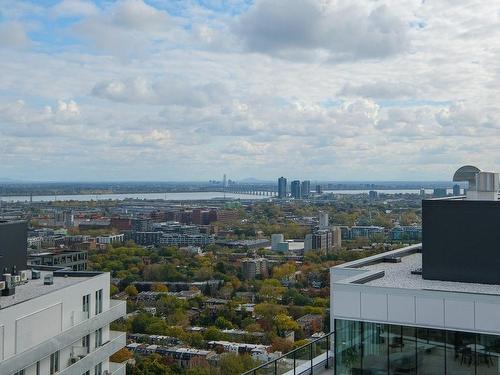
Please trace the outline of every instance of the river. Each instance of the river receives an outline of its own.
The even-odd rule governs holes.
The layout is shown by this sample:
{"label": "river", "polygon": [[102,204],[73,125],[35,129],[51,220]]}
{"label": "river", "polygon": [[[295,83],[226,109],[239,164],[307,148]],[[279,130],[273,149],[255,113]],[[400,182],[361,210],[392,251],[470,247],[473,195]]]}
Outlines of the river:
{"label": "river", "polygon": [[[73,200],[78,201],[107,200],[119,200],[132,199],[149,200],[160,199],[170,201],[188,201],[207,200],[219,198],[223,198],[224,194],[220,192],[176,192],[172,193],[134,193],[112,194],[91,194],[53,195],[37,195],[32,197],[33,202],[65,201],[69,201]],[[224,197],[232,199],[242,199],[247,200],[252,199],[256,200],[270,198],[270,196],[262,195],[252,195],[246,194],[226,193]],[[374,190],[379,193],[388,194],[419,194],[419,189],[400,189],[392,190],[383,189],[379,190]],[[0,200],[6,202],[29,202],[30,196],[3,196]],[[332,191],[325,191],[325,193],[346,194],[367,194],[370,190],[336,190]],[[432,189],[426,189],[426,194],[432,194]],[[448,189],[449,194],[452,189]]]}

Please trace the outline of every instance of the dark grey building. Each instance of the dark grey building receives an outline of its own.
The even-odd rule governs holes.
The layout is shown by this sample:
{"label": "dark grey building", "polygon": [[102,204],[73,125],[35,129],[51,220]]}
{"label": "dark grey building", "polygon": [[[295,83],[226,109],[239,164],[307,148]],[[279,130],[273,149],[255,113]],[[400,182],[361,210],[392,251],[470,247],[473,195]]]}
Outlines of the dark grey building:
{"label": "dark grey building", "polygon": [[280,177],[278,180],[278,198],[286,198],[287,196],[287,179],[284,177]]}
{"label": "dark grey building", "polygon": [[307,197],[310,195],[311,191],[311,182],[308,180],[304,180],[306,181],[302,181],[301,191],[302,193],[302,197]]}
{"label": "dark grey building", "polygon": [[300,199],[302,198],[301,187],[301,183],[299,180],[295,180],[291,182],[291,196],[296,199]]}
{"label": "dark grey building", "polygon": [[500,201],[456,199],[451,198],[436,200],[422,200],[422,207],[423,234],[422,243],[422,276],[427,279],[493,284],[500,284],[500,253],[498,247],[500,243],[500,232],[498,228],[500,221]]}
{"label": "dark grey building", "polygon": [[16,271],[25,270],[27,267],[27,221],[4,221],[0,220],[0,270],[3,274],[6,269],[8,273],[13,273],[13,267]]}

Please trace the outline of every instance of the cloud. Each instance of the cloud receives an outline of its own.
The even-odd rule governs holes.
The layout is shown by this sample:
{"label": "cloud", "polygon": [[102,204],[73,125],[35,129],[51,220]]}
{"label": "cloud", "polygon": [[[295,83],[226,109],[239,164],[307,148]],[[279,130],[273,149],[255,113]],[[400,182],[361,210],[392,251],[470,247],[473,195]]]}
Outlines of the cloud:
{"label": "cloud", "polygon": [[97,83],[91,92],[95,96],[117,102],[156,105],[175,105],[191,107],[201,107],[221,102],[228,97],[227,91],[224,85],[219,83],[209,83],[197,85],[190,84],[187,80],[175,79],[165,79],[153,81],[145,77],[140,76],[130,79],[105,81]]}
{"label": "cloud", "polygon": [[0,46],[4,47],[13,48],[23,48],[28,46],[31,42],[27,34],[27,30],[23,23],[16,21],[6,21],[0,23]]}
{"label": "cloud", "polygon": [[326,53],[330,61],[383,58],[402,53],[409,45],[408,26],[386,5],[367,1],[360,3],[337,1],[328,3],[317,0],[258,0],[247,12],[243,14],[233,28],[235,32],[243,41],[249,50],[284,57],[307,51],[314,51]]}
{"label": "cloud", "polygon": [[57,17],[64,17],[85,16],[96,15],[99,11],[98,7],[94,3],[90,1],[82,0],[64,0],[53,6],[52,10],[53,14]]}
{"label": "cloud", "polygon": [[121,0],[109,6],[100,12],[84,18],[81,22],[74,26],[74,32],[77,37],[80,37],[90,42],[99,49],[113,53],[122,57],[142,52],[153,46],[154,42],[158,40],[169,40],[171,36],[169,31],[171,31],[174,24],[173,18],[165,11],[153,7],[140,0]]}
{"label": "cloud", "polygon": [[352,97],[362,97],[378,99],[401,99],[414,97],[418,95],[418,90],[410,85],[399,82],[389,82],[379,81],[381,82],[376,82],[357,85],[353,85],[348,83],[339,91],[338,95]]}

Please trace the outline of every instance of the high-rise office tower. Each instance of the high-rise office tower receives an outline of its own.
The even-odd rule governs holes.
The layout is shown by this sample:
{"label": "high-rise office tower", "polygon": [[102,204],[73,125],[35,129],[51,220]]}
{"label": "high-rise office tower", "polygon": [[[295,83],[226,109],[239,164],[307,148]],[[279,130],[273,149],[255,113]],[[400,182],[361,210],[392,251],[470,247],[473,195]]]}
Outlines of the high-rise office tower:
{"label": "high-rise office tower", "polygon": [[299,180],[295,180],[291,182],[291,196],[296,199],[300,199],[302,198],[301,187],[301,183]]}
{"label": "high-rise office tower", "polygon": [[317,194],[321,194],[323,193],[323,189],[321,185],[319,184],[317,184],[315,189]]}
{"label": "high-rise office tower", "polygon": [[301,189],[302,197],[306,198],[310,195],[311,189],[311,182],[308,180],[304,180],[306,181],[302,181]]}
{"label": "high-rise office tower", "polygon": [[455,184],[453,187],[453,195],[455,196],[459,196],[461,192],[461,189],[459,184]]}
{"label": "high-rise office tower", "polygon": [[287,179],[284,177],[280,177],[278,180],[278,198],[286,198],[287,196]]}

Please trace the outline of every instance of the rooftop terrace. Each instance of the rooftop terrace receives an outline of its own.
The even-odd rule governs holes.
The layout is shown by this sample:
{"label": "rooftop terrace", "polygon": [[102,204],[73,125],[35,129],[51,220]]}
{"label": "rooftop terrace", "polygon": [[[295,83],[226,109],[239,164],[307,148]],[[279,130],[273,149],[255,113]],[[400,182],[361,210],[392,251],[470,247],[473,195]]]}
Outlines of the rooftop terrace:
{"label": "rooftop terrace", "polygon": [[[31,279],[31,273],[27,283],[16,286],[14,295],[8,296],[0,296],[0,309],[4,309],[11,306],[21,303],[34,298],[39,297],[90,279],[96,275],[91,273],[78,273],[68,272],[68,277],[63,277],[54,275],[52,285],[44,285],[44,276],[53,273],[46,271],[41,271],[41,279]],[[71,274],[75,275],[72,278]]]}
{"label": "rooftop terrace", "polygon": [[[334,282],[344,284],[363,284],[368,286],[424,290],[434,290],[454,292],[497,295],[500,295],[500,285],[432,280],[423,279],[421,274],[412,273],[412,271],[422,270],[422,262],[421,245],[419,244],[380,254],[370,257],[350,262],[334,267],[336,276]],[[392,262],[393,259],[397,259],[401,262]]]}

